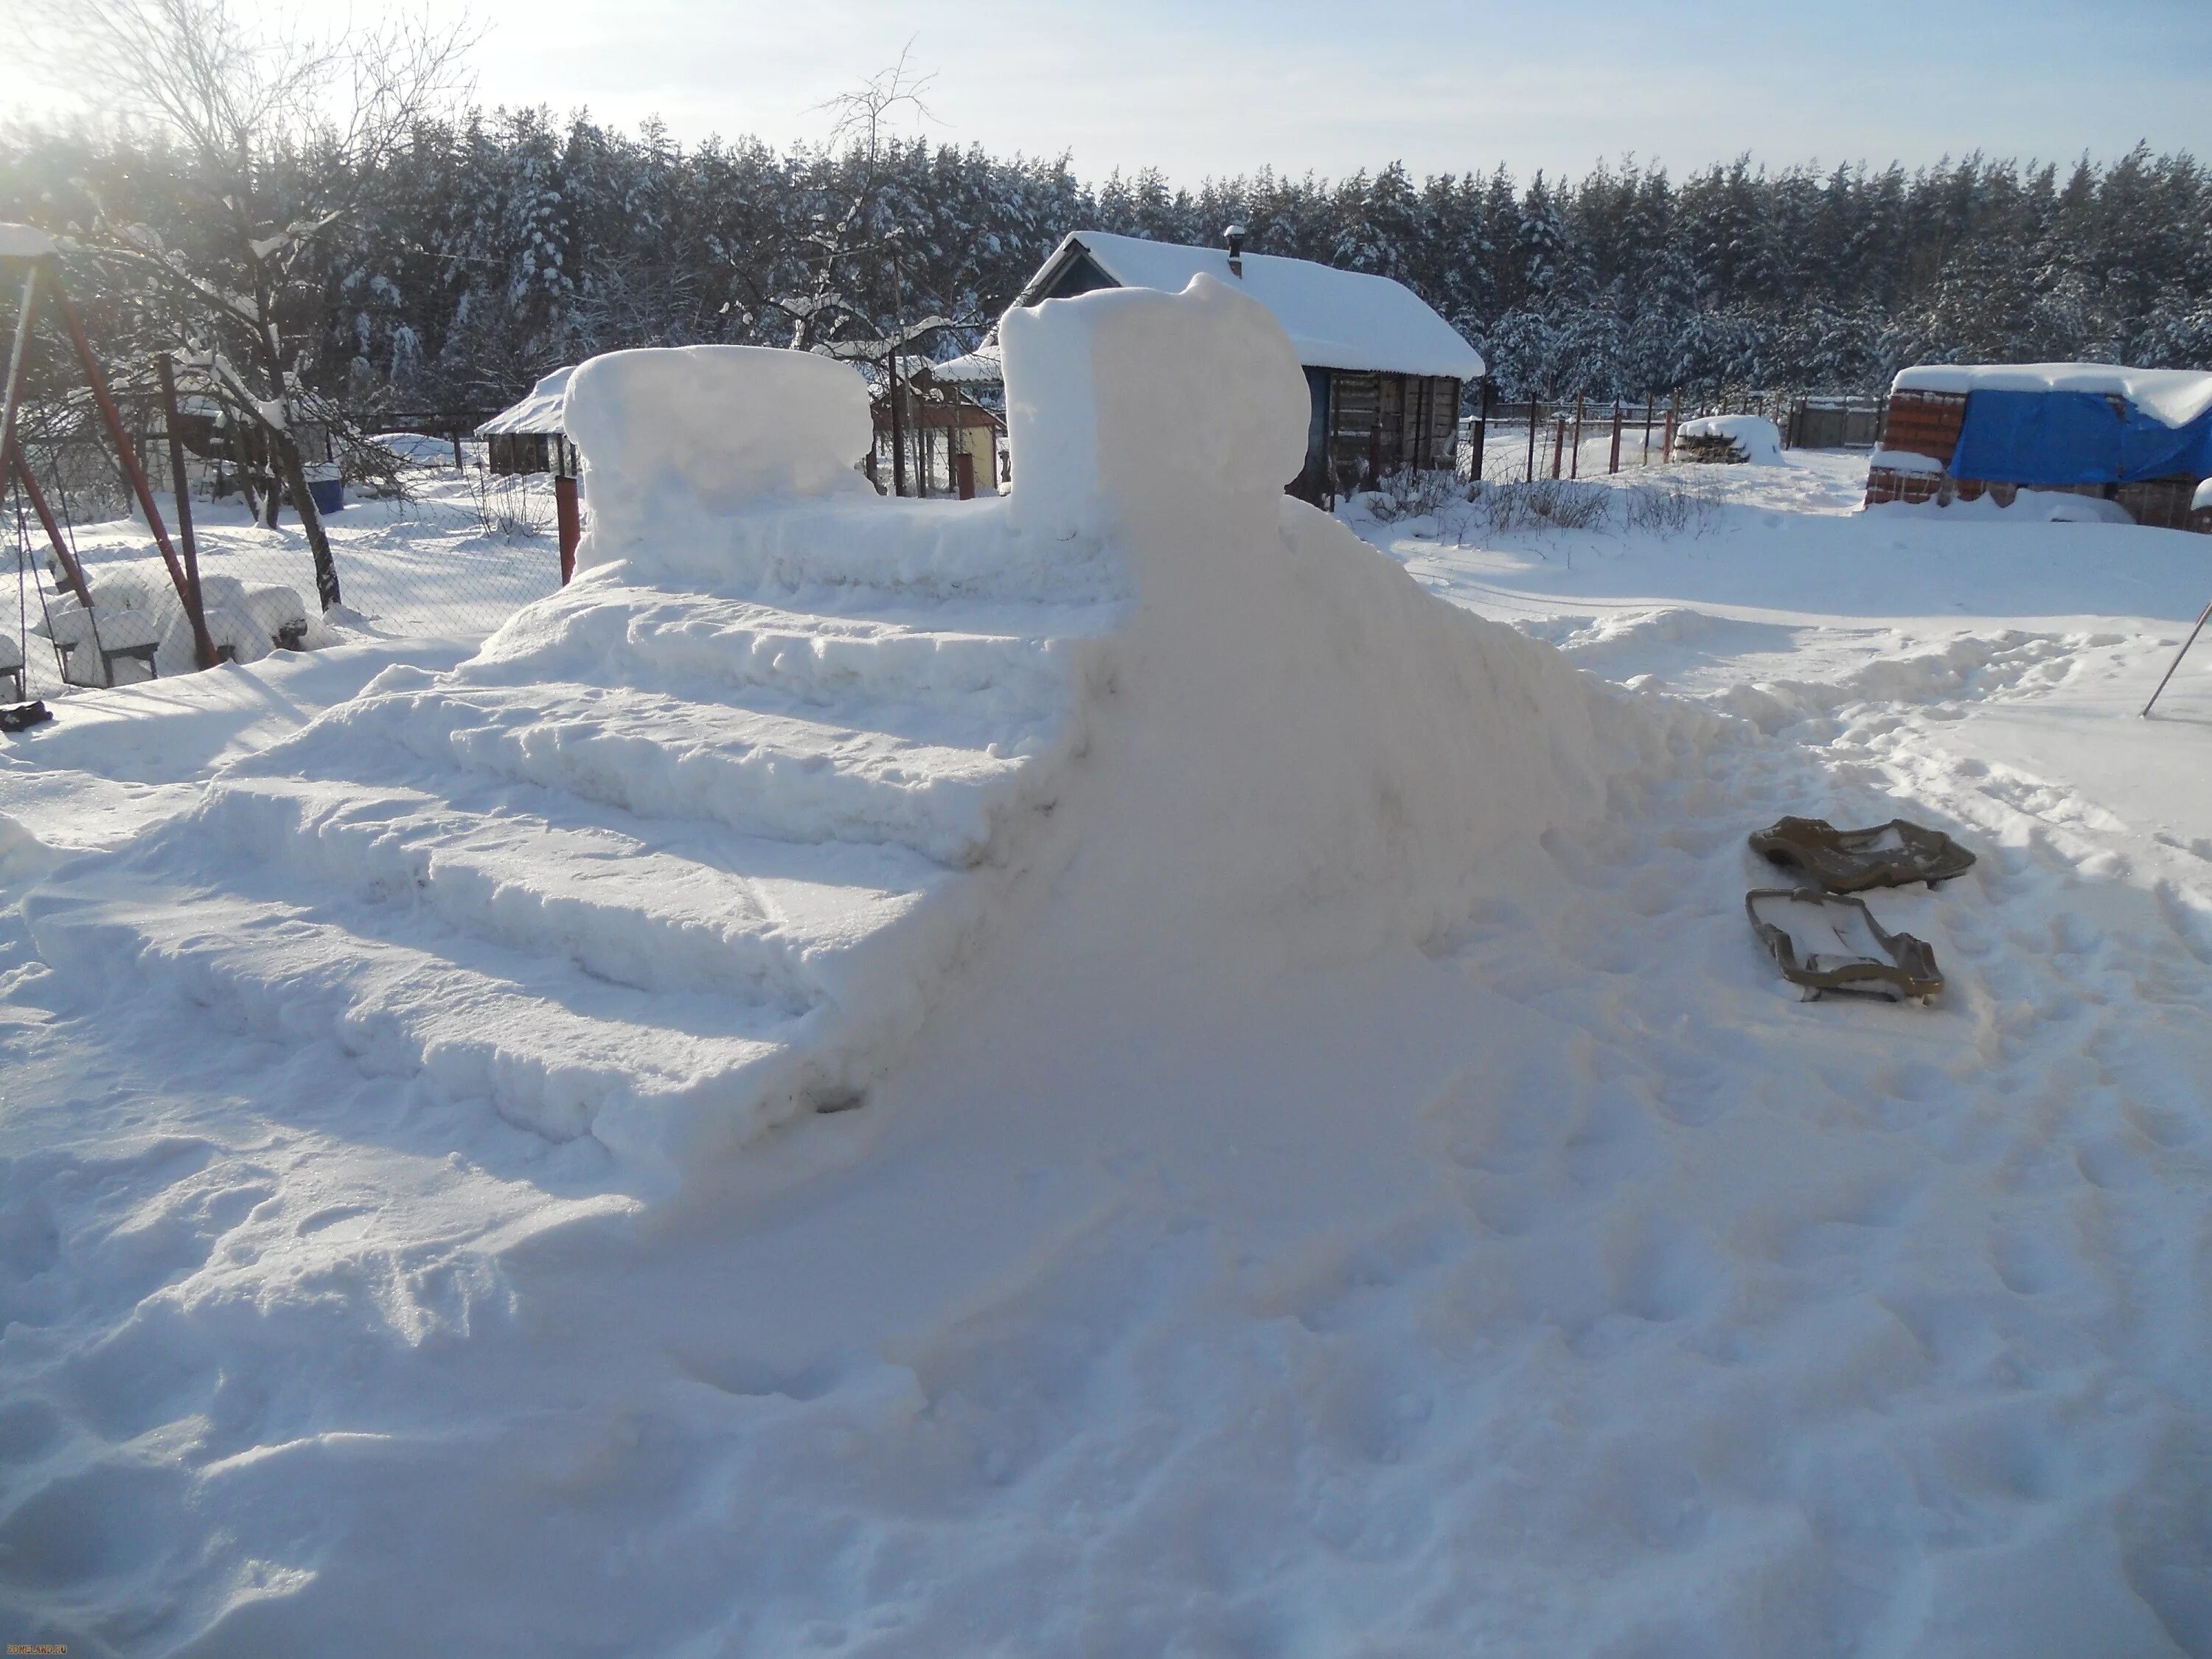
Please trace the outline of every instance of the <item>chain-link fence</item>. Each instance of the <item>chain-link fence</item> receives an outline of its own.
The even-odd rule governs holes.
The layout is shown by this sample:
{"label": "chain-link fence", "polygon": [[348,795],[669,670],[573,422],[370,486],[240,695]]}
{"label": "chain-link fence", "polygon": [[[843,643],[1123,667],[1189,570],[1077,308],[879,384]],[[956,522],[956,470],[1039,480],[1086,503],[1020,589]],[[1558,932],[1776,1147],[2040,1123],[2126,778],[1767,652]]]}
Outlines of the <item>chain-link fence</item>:
{"label": "chain-link fence", "polygon": [[[560,583],[553,482],[544,475],[495,476],[480,441],[414,433],[393,434],[365,460],[355,453],[310,465],[341,604],[324,612],[315,556],[283,492],[271,512],[269,482],[207,453],[185,456],[186,499],[179,511],[166,433],[157,422],[134,435],[173,553],[185,562],[187,515],[209,635],[219,654],[251,661],[276,648],[313,648],[360,636],[477,640]],[[24,452],[37,496],[9,480],[0,574],[13,574],[16,592],[0,592],[0,690],[40,697],[191,672],[198,645],[157,538],[135,508],[128,480],[104,435],[43,434],[26,431]]]}

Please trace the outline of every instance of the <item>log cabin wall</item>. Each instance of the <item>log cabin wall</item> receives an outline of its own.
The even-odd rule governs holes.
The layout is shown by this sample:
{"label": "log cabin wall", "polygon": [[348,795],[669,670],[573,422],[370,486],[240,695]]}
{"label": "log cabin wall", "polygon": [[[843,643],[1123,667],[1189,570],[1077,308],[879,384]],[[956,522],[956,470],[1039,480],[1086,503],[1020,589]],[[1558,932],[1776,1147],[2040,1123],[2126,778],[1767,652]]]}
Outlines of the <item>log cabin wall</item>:
{"label": "log cabin wall", "polygon": [[1454,465],[1461,382],[1453,378],[1331,370],[1328,449],[1331,480],[1339,494],[1371,484],[1376,477],[1408,467],[1440,471]]}

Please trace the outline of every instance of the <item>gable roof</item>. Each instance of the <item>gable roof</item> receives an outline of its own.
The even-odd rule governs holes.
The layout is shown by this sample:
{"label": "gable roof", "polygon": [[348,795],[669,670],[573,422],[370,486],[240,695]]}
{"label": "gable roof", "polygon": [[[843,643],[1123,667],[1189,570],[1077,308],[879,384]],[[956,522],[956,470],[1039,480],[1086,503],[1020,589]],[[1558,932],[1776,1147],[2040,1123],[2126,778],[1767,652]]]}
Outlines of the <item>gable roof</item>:
{"label": "gable roof", "polygon": [[998,345],[991,340],[968,354],[926,366],[930,375],[937,381],[957,384],[996,384],[1003,381],[1003,360]]}
{"label": "gable roof", "polygon": [[514,434],[564,435],[565,431],[563,417],[566,392],[574,366],[560,368],[540,379],[526,397],[476,428],[476,434],[481,436]]}
{"label": "gable roof", "polygon": [[0,258],[34,258],[55,255],[58,251],[57,245],[46,233],[32,226],[12,222],[0,222]]}
{"label": "gable roof", "polygon": [[1388,277],[1344,270],[1300,258],[1245,252],[1241,278],[1231,271],[1226,249],[1171,244],[1105,233],[1077,231],[1066,236],[1017,301],[1025,306],[1040,301],[1069,265],[1087,256],[1118,285],[1180,292],[1200,270],[1231,284],[1265,306],[1282,325],[1304,366],[1474,380],[1486,373],[1482,357],[1442,316],[1405,286]]}

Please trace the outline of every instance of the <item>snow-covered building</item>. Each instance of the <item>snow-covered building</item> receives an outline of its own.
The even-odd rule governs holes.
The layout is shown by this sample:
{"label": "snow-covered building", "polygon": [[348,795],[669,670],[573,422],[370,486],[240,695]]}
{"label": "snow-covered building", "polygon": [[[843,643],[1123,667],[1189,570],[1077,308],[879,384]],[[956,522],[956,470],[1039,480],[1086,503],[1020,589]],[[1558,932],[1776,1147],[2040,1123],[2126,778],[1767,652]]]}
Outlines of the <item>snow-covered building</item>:
{"label": "snow-covered building", "polygon": [[527,395],[477,427],[475,434],[486,440],[489,470],[498,475],[549,473],[574,477],[574,446],[567,440],[562,413],[568,382],[574,371],[572,366],[557,369],[538,380]]}
{"label": "snow-covered building", "polygon": [[[1179,292],[1200,271],[1231,283],[1263,306],[1285,329],[1304,370],[1310,406],[1307,463],[1292,491],[1315,500],[1401,468],[1436,470],[1452,466],[1462,389],[1486,372],[1481,356],[1440,314],[1402,284],[1386,277],[1336,269],[1303,259],[1243,252],[1243,229],[1231,226],[1223,247],[1192,246],[1086,230],[1067,234],[1016,299],[1021,307],[1114,287]],[[934,376],[970,386],[992,384],[1000,377],[994,343],[935,368]]]}
{"label": "snow-covered building", "polygon": [[2114,501],[2139,524],[2172,528],[2205,527],[2193,522],[2192,499],[2212,472],[2212,373],[2081,363],[2016,365],[1920,365],[1900,371],[1893,385],[1881,443],[1870,459],[1866,502],[1974,500],[1984,495],[2007,507],[2023,489],[2094,496]]}
{"label": "snow-covered building", "polygon": [[575,366],[554,370],[537,381],[527,395],[476,428],[476,435],[486,440],[488,469],[495,475],[552,474],[559,541],[561,580],[564,586],[573,575],[574,555],[580,540],[582,520],[578,488],[579,452],[566,434],[565,410],[568,384]]}

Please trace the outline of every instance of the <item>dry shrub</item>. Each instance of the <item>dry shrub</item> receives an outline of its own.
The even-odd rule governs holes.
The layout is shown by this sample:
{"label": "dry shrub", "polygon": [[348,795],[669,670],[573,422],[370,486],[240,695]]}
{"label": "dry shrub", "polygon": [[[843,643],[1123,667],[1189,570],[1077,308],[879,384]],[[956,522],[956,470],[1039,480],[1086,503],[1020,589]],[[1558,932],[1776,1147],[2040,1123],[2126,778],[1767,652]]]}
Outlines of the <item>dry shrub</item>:
{"label": "dry shrub", "polygon": [[1376,522],[1388,523],[1437,514],[1446,506],[1468,500],[1469,486],[1449,471],[1405,469],[1381,478],[1376,489],[1363,494],[1363,503]]}
{"label": "dry shrub", "polygon": [[500,475],[481,466],[471,473],[471,492],[482,533],[509,540],[536,538],[551,531],[555,514],[548,481],[541,475]]}
{"label": "dry shrub", "polygon": [[1627,529],[1668,538],[1686,534],[1703,535],[1713,524],[1720,503],[1711,489],[1671,481],[1661,483],[1631,485],[1626,492],[1625,520]]}
{"label": "dry shrub", "polygon": [[1493,532],[1552,529],[1578,531],[1602,527],[1609,515],[1612,491],[1604,486],[1569,480],[1540,479],[1520,483],[1486,484],[1475,499],[1475,508],[1486,529]]}

